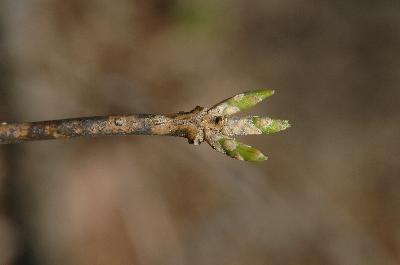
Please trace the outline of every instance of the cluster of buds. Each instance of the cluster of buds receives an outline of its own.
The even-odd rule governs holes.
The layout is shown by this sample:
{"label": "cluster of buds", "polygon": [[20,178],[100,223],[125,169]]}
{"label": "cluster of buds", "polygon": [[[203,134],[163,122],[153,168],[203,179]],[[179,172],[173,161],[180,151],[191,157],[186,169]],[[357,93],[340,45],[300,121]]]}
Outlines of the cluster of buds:
{"label": "cluster of buds", "polygon": [[267,89],[261,89],[239,94],[223,101],[210,108],[207,112],[211,119],[215,121],[215,126],[205,126],[204,137],[208,144],[216,150],[231,157],[239,160],[252,161],[263,161],[268,158],[259,150],[236,140],[234,136],[250,135],[272,134],[289,128],[291,124],[286,120],[281,120],[265,117],[253,116],[240,118],[231,116],[241,111],[246,110],[254,106],[263,100],[273,95],[275,91]]}

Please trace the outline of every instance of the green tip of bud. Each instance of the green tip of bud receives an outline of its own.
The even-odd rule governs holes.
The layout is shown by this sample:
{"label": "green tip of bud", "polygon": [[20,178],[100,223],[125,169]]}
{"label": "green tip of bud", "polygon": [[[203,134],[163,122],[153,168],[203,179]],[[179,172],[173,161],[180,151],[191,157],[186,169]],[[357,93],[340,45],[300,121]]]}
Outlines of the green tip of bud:
{"label": "green tip of bud", "polygon": [[[239,94],[227,100],[227,102],[230,108],[235,108],[237,112],[248,109],[254,106],[258,103],[274,94],[274,90],[264,89],[260,89],[258,90],[251,91],[240,94]],[[225,114],[229,115],[229,112]]]}
{"label": "green tip of bud", "polygon": [[257,116],[252,118],[252,123],[253,121],[254,126],[261,130],[263,134],[270,134],[285,130],[291,126],[287,120],[277,120],[265,117],[257,117]]}
{"label": "green tip of bud", "polygon": [[274,90],[266,89],[259,89],[239,94],[235,96],[221,102],[216,105],[209,110],[215,115],[221,115],[219,116],[228,115],[232,115],[239,112],[250,108],[254,106],[258,103],[274,94]]}
{"label": "green tip of bud", "polygon": [[253,93],[259,97],[263,100],[275,94],[275,90],[267,89],[260,89],[253,91],[249,92],[249,93]]}
{"label": "green tip of bud", "polygon": [[263,154],[259,150],[252,147],[236,141],[237,140],[224,138],[219,140],[220,145],[227,155],[233,158],[240,160],[248,161],[253,162],[258,162],[267,160],[267,157]]}

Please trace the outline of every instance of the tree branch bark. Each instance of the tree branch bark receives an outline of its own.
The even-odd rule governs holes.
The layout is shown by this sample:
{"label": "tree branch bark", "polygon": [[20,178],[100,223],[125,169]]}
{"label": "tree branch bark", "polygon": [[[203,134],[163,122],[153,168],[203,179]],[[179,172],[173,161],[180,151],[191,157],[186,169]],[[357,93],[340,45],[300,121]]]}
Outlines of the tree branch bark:
{"label": "tree branch bark", "polygon": [[200,137],[202,132],[199,127],[198,115],[204,108],[197,107],[190,112],[182,112],[175,114],[162,115],[146,114],[132,115],[87,117],[68,119],[19,123],[4,123],[0,124],[0,144],[11,144],[26,141],[30,141],[56,139],[66,139],[76,137],[82,137],[113,136],[118,135],[122,136],[129,135],[156,135],[185,137],[194,144],[195,139]]}

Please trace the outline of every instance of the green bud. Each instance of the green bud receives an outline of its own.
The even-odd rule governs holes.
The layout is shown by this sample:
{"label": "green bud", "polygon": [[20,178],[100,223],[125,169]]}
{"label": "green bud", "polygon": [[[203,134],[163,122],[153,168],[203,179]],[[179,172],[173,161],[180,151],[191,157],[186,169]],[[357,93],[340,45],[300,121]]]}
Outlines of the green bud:
{"label": "green bud", "polygon": [[211,111],[218,115],[224,116],[227,115],[232,115],[243,110],[249,109],[268,97],[272,96],[274,94],[274,90],[264,89],[257,90],[246,92],[235,96],[223,101],[212,108]]}
{"label": "green bud", "polygon": [[278,132],[286,129],[290,127],[289,121],[285,120],[277,120],[265,117],[260,117],[256,116],[252,118],[253,125],[262,131],[263,134],[270,134]]}
{"label": "green bud", "polygon": [[239,160],[243,160],[253,162],[263,161],[267,160],[267,157],[261,153],[262,152],[252,147],[236,141],[237,140],[227,138],[223,138],[218,141],[222,148],[228,156]]}

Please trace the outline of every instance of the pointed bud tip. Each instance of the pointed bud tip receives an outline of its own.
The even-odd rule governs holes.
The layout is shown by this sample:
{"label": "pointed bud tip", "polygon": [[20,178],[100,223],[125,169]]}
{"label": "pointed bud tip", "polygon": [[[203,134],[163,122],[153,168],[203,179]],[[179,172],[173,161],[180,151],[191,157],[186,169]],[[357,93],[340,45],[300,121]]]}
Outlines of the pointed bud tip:
{"label": "pointed bud tip", "polygon": [[287,129],[291,127],[291,126],[287,120],[283,120],[273,119],[267,117],[263,117],[255,116],[252,119],[253,125],[262,131],[263,134],[270,134],[282,131]]}
{"label": "pointed bud tip", "polygon": [[[240,94],[239,94],[227,100],[229,106],[235,108],[237,108],[232,112],[234,113],[251,108],[260,102],[274,94],[274,90],[266,89],[259,89],[257,90],[250,91]],[[231,114],[230,112],[227,114]]]}
{"label": "pointed bud tip", "polygon": [[273,121],[270,127],[265,129],[269,132],[267,133],[274,133],[282,131],[287,129],[291,127],[291,126],[288,120],[273,120]]}
{"label": "pointed bud tip", "polygon": [[280,120],[280,122],[281,130],[285,130],[291,127],[291,125],[288,120]]}
{"label": "pointed bud tip", "polygon": [[273,95],[275,92],[274,90],[262,88],[263,89],[258,89],[238,94],[219,103],[212,107],[209,112],[215,115],[220,115],[224,116],[231,115],[235,114],[243,110],[249,109],[265,99]]}
{"label": "pointed bud tip", "polygon": [[249,162],[262,162],[268,160],[268,157],[261,153],[262,154],[257,157],[254,157],[253,160],[246,160]]}
{"label": "pointed bud tip", "polygon": [[267,156],[266,156],[259,150],[247,145],[239,143],[239,145],[237,149],[237,154],[236,158],[242,160],[250,162],[261,162],[267,160]]}
{"label": "pointed bud tip", "polygon": [[264,92],[262,93],[264,93],[269,96],[272,95],[274,95],[276,91],[272,89],[264,88],[259,89],[259,90]]}
{"label": "pointed bud tip", "polygon": [[219,140],[219,142],[223,150],[224,150],[225,154],[233,158],[240,160],[252,162],[259,162],[267,160],[267,156],[266,156],[260,151],[248,145],[238,142],[234,139],[223,138]]}
{"label": "pointed bud tip", "polygon": [[265,88],[260,88],[262,89],[258,89],[251,91],[248,92],[249,95],[253,95],[257,96],[262,100],[263,100],[275,94],[275,90],[273,90]]}

